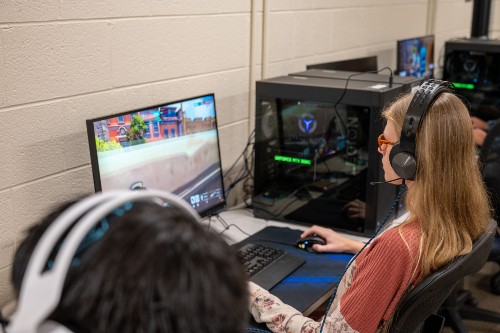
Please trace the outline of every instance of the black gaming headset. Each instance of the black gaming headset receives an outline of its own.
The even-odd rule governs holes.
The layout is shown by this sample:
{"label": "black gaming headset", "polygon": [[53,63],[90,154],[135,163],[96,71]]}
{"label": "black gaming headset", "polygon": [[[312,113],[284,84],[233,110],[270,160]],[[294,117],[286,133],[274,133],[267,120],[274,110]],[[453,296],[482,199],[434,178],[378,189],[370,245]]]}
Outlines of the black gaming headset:
{"label": "black gaming headset", "polygon": [[[104,218],[120,207],[133,202],[144,201],[152,202],[164,207],[173,207],[184,209],[199,222],[200,218],[196,211],[185,201],[179,197],[168,192],[153,190],[143,190],[139,191],[112,191],[98,193],[76,203],[62,213],[48,228],[38,242],[31,256],[23,278],[16,311],[12,316],[11,321],[6,330],[9,333],[72,333],[68,328],[47,318],[55,309],[59,303],[65,279],[73,258],[79,246],[92,228]],[[44,271],[49,257],[59,243],[61,247],[55,258],[51,269]],[[62,244],[58,240],[71,227]]]}
{"label": "black gaming headset", "polygon": [[455,94],[452,84],[446,81],[434,80],[428,80],[423,82],[415,94],[410,103],[403,124],[401,132],[400,141],[393,146],[389,156],[390,163],[393,169],[398,176],[404,179],[411,180],[415,179],[417,167],[416,146],[416,136],[427,111],[436,99],[442,93],[447,92]]}

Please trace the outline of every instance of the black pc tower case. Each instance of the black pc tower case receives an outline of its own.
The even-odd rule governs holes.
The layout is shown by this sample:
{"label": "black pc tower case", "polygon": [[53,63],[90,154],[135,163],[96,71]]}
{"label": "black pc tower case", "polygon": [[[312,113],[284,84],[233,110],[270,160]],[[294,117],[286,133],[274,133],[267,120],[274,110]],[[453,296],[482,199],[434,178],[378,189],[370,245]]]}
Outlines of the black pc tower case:
{"label": "black pc tower case", "polygon": [[[380,114],[382,108],[408,89],[399,83],[390,88],[382,83],[366,81],[349,81],[346,89],[346,80],[299,76],[281,76],[256,82],[256,118],[253,207],[255,217],[308,224],[317,224],[367,236],[372,234],[390,209],[398,187],[387,183],[371,186],[370,182],[383,180],[383,172],[376,138],[383,130],[384,122]],[[361,214],[350,214],[345,207],[349,203],[363,207]]]}
{"label": "black pc tower case", "polygon": [[443,79],[452,82],[462,95],[467,98],[471,104],[471,113],[485,120],[496,119],[500,117],[500,40],[495,40],[472,38],[474,39],[458,39],[445,42],[445,56],[443,72]]}

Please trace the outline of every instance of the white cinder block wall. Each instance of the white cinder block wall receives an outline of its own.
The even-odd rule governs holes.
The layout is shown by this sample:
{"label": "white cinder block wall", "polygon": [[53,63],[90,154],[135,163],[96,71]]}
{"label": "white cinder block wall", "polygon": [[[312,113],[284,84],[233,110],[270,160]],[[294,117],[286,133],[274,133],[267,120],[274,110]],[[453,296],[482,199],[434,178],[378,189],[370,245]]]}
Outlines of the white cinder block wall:
{"label": "white cinder block wall", "polygon": [[[143,107],[211,92],[215,92],[218,110],[223,166],[226,170],[240,154],[253,127],[254,105],[253,89],[255,80],[304,70],[306,64],[373,55],[378,55],[379,66],[395,67],[396,40],[434,33],[437,39],[436,59],[446,39],[469,36],[473,3],[463,0],[184,0],[0,0],[0,306],[12,299],[9,277],[13,254],[24,229],[35,222],[55,203],[93,192],[93,187],[85,127],[85,119]],[[490,37],[500,37],[500,0],[494,0]],[[230,203],[237,201],[238,197],[232,197]]]}

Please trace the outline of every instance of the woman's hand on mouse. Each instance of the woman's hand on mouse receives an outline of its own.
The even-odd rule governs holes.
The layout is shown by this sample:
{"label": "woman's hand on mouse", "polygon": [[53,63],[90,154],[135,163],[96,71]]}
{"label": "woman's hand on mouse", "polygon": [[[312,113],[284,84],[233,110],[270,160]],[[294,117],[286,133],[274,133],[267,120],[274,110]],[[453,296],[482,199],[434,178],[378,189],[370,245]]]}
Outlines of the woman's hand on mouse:
{"label": "woman's hand on mouse", "polygon": [[325,239],[326,243],[325,245],[316,244],[312,247],[315,251],[320,252],[347,253],[356,254],[363,247],[364,243],[354,240],[348,238],[338,233],[331,229],[314,225],[302,233],[300,237],[305,238],[314,234],[315,234]]}

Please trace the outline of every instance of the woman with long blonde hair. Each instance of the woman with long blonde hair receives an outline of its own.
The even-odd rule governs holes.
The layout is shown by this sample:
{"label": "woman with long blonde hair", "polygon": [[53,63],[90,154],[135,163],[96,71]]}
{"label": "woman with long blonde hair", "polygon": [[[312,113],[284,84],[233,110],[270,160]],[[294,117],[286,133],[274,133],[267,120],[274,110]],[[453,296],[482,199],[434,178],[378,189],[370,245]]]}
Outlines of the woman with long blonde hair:
{"label": "woman with long blonde hair", "polygon": [[250,283],[250,310],[257,322],[265,322],[271,331],[291,333],[336,332],[366,332],[387,331],[394,311],[401,297],[429,274],[455,258],[470,252],[475,239],[485,232],[491,213],[487,193],[483,184],[475,152],[472,127],[468,110],[461,98],[446,90],[434,98],[423,118],[415,139],[416,169],[414,180],[403,180],[394,170],[390,160],[390,152],[399,141],[404,121],[414,94],[407,94],[398,99],[381,114],[387,122],[383,132],[378,139],[385,180],[404,185],[406,189],[405,201],[408,212],[395,220],[372,240],[368,245],[345,237],[330,229],[314,226],[303,232],[302,238],[316,233],[327,241],[325,245],[317,244],[312,248],[318,252],[344,252],[357,254],[342,278],[331,307],[325,317],[318,321],[302,316],[300,312],[285,304],[258,285]]}

